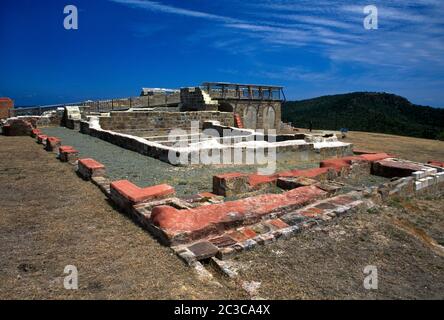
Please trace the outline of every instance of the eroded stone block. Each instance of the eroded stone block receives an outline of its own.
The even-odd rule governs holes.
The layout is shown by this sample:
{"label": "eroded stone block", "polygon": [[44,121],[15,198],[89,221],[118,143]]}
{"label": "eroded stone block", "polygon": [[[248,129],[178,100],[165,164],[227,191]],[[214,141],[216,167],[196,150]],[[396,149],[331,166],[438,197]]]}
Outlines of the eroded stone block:
{"label": "eroded stone block", "polygon": [[249,192],[249,188],[248,181],[249,183],[249,178],[247,174],[237,173],[229,173],[227,174],[217,175],[213,177],[213,193],[217,195],[225,196],[229,197],[237,194],[241,194]]}
{"label": "eroded stone block", "polygon": [[48,137],[47,135],[40,134],[38,135],[37,136],[37,143],[40,144],[45,144]]}
{"label": "eroded stone block", "polygon": [[171,196],[175,195],[175,189],[167,184],[158,185],[150,187],[142,188],[139,187],[127,180],[119,180],[111,183],[110,188],[110,195],[112,200],[120,207],[126,211],[130,213],[132,212],[132,207],[137,204],[157,200],[164,199]]}
{"label": "eroded stone block", "polygon": [[41,130],[37,129],[33,129],[31,132],[31,137],[36,138],[37,136],[42,134]]}
{"label": "eroded stone block", "polygon": [[83,179],[89,180],[93,177],[103,177],[105,174],[105,166],[102,164],[94,160],[94,159],[87,158],[85,159],[80,159],[78,162],[78,172]]}
{"label": "eroded stone block", "polygon": [[55,137],[48,137],[46,141],[45,150],[51,152],[58,152],[61,145],[61,141],[59,138]]}
{"label": "eroded stone block", "polygon": [[318,183],[318,181],[316,180],[304,177],[282,177],[277,180],[277,186],[285,190],[289,190],[297,188],[304,186],[309,186]]}
{"label": "eroded stone block", "polygon": [[60,147],[59,148],[59,158],[61,162],[66,162],[73,163],[78,160],[79,152],[71,146],[62,146]]}

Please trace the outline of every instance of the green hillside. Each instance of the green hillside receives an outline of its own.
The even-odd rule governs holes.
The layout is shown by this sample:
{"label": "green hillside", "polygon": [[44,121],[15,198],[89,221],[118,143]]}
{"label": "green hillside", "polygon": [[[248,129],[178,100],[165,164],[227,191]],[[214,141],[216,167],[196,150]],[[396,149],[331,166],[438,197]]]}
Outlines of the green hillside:
{"label": "green hillside", "polygon": [[289,101],[283,104],[283,121],[290,122],[296,127],[308,128],[310,120],[314,129],[337,130],[344,128],[355,131],[375,132],[408,136],[444,140],[444,109],[415,105],[404,98],[393,94],[381,93],[358,92],[354,93],[326,96],[300,101]]}

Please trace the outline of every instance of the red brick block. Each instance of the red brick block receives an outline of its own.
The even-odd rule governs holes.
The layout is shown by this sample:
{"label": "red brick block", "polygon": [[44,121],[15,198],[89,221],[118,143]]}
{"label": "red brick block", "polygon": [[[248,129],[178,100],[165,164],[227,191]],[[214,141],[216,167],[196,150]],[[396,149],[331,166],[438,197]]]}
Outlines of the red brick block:
{"label": "red brick block", "polygon": [[14,101],[11,99],[7,97],[0,97],[0,119],[6,119],[9,117],[10,109],[13,109],[14,107]]}
{"label": "red brick block", "polygon": [[175,189],[167,184],[158,185],[150,187],[142,188],[139,187],[127,180],[119,180],[121,181],[112,182],[110,186],[111,197],[122,209],[126,210],[130,210],[133,205],[145,202],[156,200],[164,199],[173,196],[175,193]]}
{"label": "red brick block", "polygon": [[340,197],[331,198],[333,199],[329,200],[331,202],[338,205],[347,205],[355,201],[353,198],[346,196],[338,196]]}
{"label": "red brick block", "polygon": [[321,178],[327,175],[329,168],[313,168],[315,169],[299,170],[293,170],[279,173],[278,176],[281,177],[296,177],[317,178]]}
{"label": "red brick block", "polygon": [[37,142],[40,144],[45,144],[48,137],[48,136],[41,134],[39,135],[37,135]]}
{"label": "red brick block", "polygon": [[254,189],[256,189],[262,187],[272,186],[276,185],[277,179],[278,179],[278,175],[267,175],[269,176],[253,174],[249,176],[249,185]]}
{"label": "red brick block", "polygon": [[213,176],[213,193],[217,195],[230,197],[237,194],[241,194],[249,192],[249,186],[248,184],[249,176],[246,174],[234,172],[235,173],[230,173],[219,175]]}
{"label": "red brick block", "polygon": [[352,156],[340,158],[327,159],[320,162],[320,167],[323,168],[330,167],[335,169],[340,172],[343,168],[346,168],[350,166],[353,160],[362,160],[372,162],[382,160],[388,158],[392,157],[391,156],[385,153],[374,153],[370,154],[363,154],[355,156]]}
{"label": "red brick block", "polygon": [[72,150],[76,150],[71,146],[61,146],[59,149],[60,152],[66,152]]}
{"label": "red brick block", "polygon": [[78,162],[78,172],[81,177],[87,180],[89,180],[93,177],[100,177],[105,175],[105,166],[102,164],[92,159],[88,158],[84,159],[80,159]]}
{"label": "red brick block", "polygon": [[79,152],[71,146],[63,146],[59,147],[59,158],[61,162],[68,162],[73,163],[78,160],[78,158]]}
{"label": "red brick block", "polygon": [[235,240],[225,234],[225,235],[220,236],[210,239],[209,241],[215,245],[220,248],[228,247],[233,245],[237,242]]}
{"label": "red brick block", "polygon": [[361,160],[360,156],[354,156],[350,157],[347,157],[335,159],[328,159],[320,162],[320,167],[323,168],[333,168],[337,171],[341,171],[343,168],[347,168],[350,167],[352,160]]}
{"label": "red brick block", "polygon": [[435,166],[444,168],[444,162],[438,161],[437,161],[431,160],[433,161],[428,161],[428,164]]}
{"label": "red brick block", "polygon": [[319,208],[311,207],[312,208],[308,208],[299,214],[301,214],[303,216],[313,218],[311,217],[315,217],[323,213],[325,211]]}
{"label": "red brick block", "polygon": [[39,129],[33,129],[31,132],[31,137],[36,138],[37,136],[42,134],[41,130]]}
{"label": "red brick block", "polygon": [[257,236],[257,233],[252,230],[253,229],[247,228],[242,228],[244,229],[232,231],[228,233],[227,232],[227,236],[231,238],[237,242],[242,242],[253,238]]}
{"label": "red brick block", "polygon": [[276,229],[281,229],[289,227],[289,225],[285,223],[285,222],[280,219],[272,219],[274,220],[269,220],[265,222],[270,225]]}
{"label": "red brick block", "polygon": [[379,153],[375,154],[368,154],[360,155],[359,157],[364,160],[372,162],[377,161],[383,160],[389,158],[393,158],[393,156],[386,153]]}
{"label": "red brick block", "polygon": [[159,206],[154,208],[151,215],[152,223],[163,231],[163,235],[169,243],[174,244],[186,243],[190,241],[199,239],[211,235],[217,235],[223,233],[225,230],[244,225],[249,225],[259,221],[265,216],[271,214],[284,214],[286,210],[291,210],[299,208],[325,196],[326,192],[314,186],[298,188],[281,194],[267,194],[234,201],[210,205],[184,210],[179,210],[169,206]]}
{"label": "red brick block", "polygon": [[49,152],[53,151],[57,152],[61,145],[61,141],[59,138],[53,137],[48,137],[46,141],[45,150],[49,151]]}
{"label": "red brick block", "polygon": [[372,174],[380,176],[389,178],[398,177],[406,177],[410,176],[414,172],[423,170],[424,166],[420,164],[413,163],[401,161],[397,161],[388,159],[387,160],[377,161],[373,163],[372,168]]}

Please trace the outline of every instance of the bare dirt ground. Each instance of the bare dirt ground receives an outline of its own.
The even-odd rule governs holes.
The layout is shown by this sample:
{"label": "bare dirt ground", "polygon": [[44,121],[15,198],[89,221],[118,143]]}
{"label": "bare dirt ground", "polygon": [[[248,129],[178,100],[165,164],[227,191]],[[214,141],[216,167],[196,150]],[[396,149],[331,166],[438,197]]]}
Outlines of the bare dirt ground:
{"label": "bare dirt ground", "polygon": [[[78,178],[69,165],[60,163],[53,154],[47,153],[29,137],[0,137],[0,299],[220,299],[249,298],[241,287],[241,281],[253,281],[261,283],[255,296],[267,299],[400,299],[444,299],[444,258],[442,249],[444,244],[444,199],[440,197],[393,201],[382,209],[360,212],[303,233],[287,241],[282,241],[239,255],[235,260],[241,268],[239,280],[234,281],[216,276],[222,287],[216,287],[198,280],[193,270],[187,267],[166,248],[159,244],[130,220],[110,206],[101,192],[93,185]],[[434,150],[417,143],[416,139],[404,138],[403,146],[383,144],[370,133],[366,140],[362,133],[352,133],[348,139],[363,140],[361,148],[394,152],[409,157],[393,150],[429,150],[425,160],[442,159],[442,144]],[[68,291],[63,288],[64,267],[69,264],[77,265],[79,272],[79,291]],[[364,269],[368,264],[378,267],[379,289],[370,291],[363,288]]]}

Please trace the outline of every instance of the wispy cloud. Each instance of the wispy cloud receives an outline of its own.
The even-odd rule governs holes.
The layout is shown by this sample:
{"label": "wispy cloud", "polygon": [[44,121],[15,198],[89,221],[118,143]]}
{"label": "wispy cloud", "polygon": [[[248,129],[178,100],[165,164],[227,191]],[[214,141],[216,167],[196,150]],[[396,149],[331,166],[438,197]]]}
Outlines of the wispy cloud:
{"label": "wispy cloud", "polygon": [[[374,0],[373,3],[378,7],[380,28],[376,30],[365,30],[363,26],[364,13],[363,9],[369,2],[358,0],[352,5],[346,0],[329,1],[325,0],[300,0],[296,2],[280,0],[258,0],[254,2],[240,3],[228,0],[236,8],[225,15],[203,10],[204,4],[198,11],[147,0],[109,0],[116,3],[160,13],[178,15],[198,19],[203,19],[214,25],[217,30],[211,37],[205,35],[205,42],[220,50],[226,50],[233,54],[259,52],[279,47],[283,50],[305,48],[328,60],[339,69],[341,65],[358,65],[361,71],[377,68],[393,75],[399,80],[403,77],[413,77],[419,74],[427,75],[431,74],[438,75],[444,72],[444,23],[442,19],[444,13],[444,1],[438,0]],[[260,74],[273,78],[279,77],[290,80],[315,81],[342,81],[338,72],[331,69],[314,71],[299,65],[266,66]],[[381,76],[385,73],[371,73],[375,76]],[[236,17],[231,16],[231,12],[236,12]],[[250,38],[256,41],[244,41]]]}
{"label": "wispy cloud", "polygon": [[219,22],[230,23],[234,23],[240,20],[224,16],[193,10],[180,8],[175,6],[165,5],[161,3],[147,0],[110,0],[114,2],[127,5],[137,8],[147,9],[148,10],[173,14],[191,17],[211,20]]}

